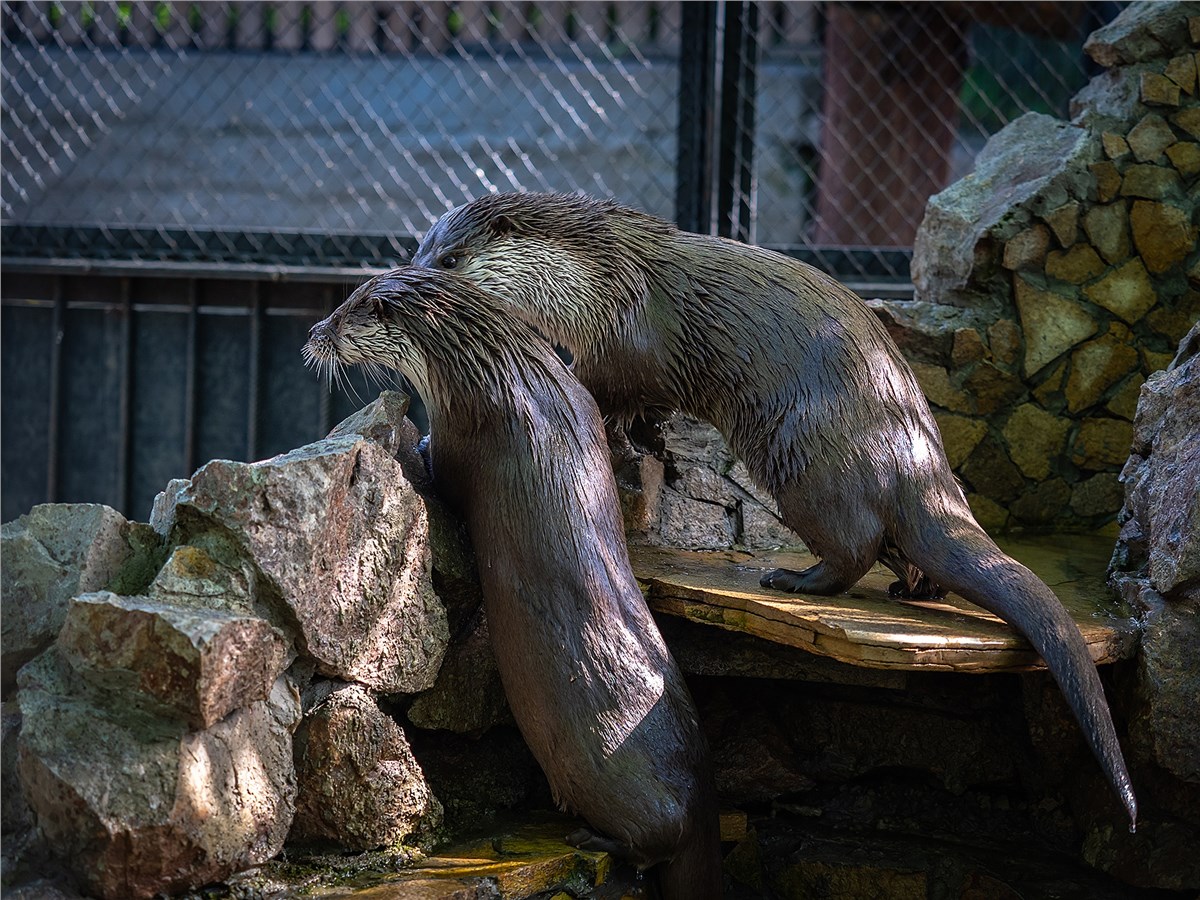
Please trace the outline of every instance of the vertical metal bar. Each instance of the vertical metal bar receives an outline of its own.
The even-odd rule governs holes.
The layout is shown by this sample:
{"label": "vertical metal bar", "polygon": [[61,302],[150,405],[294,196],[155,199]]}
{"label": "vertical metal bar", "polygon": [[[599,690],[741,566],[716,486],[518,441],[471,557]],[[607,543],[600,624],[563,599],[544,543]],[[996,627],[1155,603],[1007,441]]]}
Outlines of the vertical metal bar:
{"label": "vertical metal bar", "polygon": [[753,158],[756,75],[759,55],[758,32],[759,11],[757,3],[743,1],[725,4],[724,29],[722,44],[720,102],[721,115],[717,180],[717,202],[718,234],[743,241],[752,241],[755,210],[755,185],[753,175]]}
{"label": "vertical metal bar", "polygon": [[66,302],[64,294],[62,276],[54,276],[52,284],[53,313],[50,352],[46,486],[46,502],[58,502],[60,495],[59,459],[60,451],[60,420],[62,409],[62,348],[66,324]]}
{"label": "vertical metal bar", "polygon": [[262,304],[260,286],[260,282],[254,280],[251,284],[251,296],[249,330],[250,344],[248,366],[248,392],[246,436],[246,447],[247,461],[255,461],[257,454],[260,393],[261,361]]}
{"label": "vertical metal bar", "polygon": [[682,230],[711,233],[713,222],[714,124],[718,113],[715,74],[718,62],[717,36],[719,3],[706,1],[682,3],[680,63],[680,96],[677,147],[676,219]]}
{"label": "vertical metal bar", "polygon": [[[332,429],[332,393],[331,384],[321,379],[316,379],[319,388],[318,403],[318,425],[319,433],[318,438],[324,438]],[[324,317],[327,317],[334,310],[334,292],[332,286],[326,286],[323,292]]]}
{"label": "vertical metal bar", "polygon": [[131,467],[133,383],[133,316],[131,279],[123,276],[120,280],[120,330],[121,334],[119,368],[118,447],[117,497],[120,511],[127,515],[131,514],[130,471]]}
{"label": "vertical metal bar", "polygon": [[191,474],[195,468],[196,432],[197,384],[198,352],[198,321],[197,282],[195,278],[187,280],[187,293],[188,313],[185,358],[184,433],[183,448],[184,473]]}

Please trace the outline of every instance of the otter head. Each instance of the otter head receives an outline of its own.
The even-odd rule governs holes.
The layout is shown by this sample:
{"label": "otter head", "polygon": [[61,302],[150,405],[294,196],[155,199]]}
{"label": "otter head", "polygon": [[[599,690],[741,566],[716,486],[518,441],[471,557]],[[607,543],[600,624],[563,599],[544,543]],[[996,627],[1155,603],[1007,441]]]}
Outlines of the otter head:
{"label": "otter head", "polygon": [[456,272],[508,302],[517,314],[552,339],[574,352],[611,332],[622,311],[645,293],[645,280],[611,220],[617,204],[575,195],[541,193],[510,193],[485,196],[448,212],[427,232],[411,262],[415,265]]}
{"label": "otter head", "polygon": [[360,365],[373,378],[381,381],[384,369],[397,371],[410,381],[419,394],[428,401],[428,362],[418,342],[414,340],[412,324],[427,316],[429,309],[428,277],[410,270],[398,269],[372,278],[360,286],[333,313],[310,329],[309,338],[302,351],[305,361],[327,379],[340,383],[345,366]]}

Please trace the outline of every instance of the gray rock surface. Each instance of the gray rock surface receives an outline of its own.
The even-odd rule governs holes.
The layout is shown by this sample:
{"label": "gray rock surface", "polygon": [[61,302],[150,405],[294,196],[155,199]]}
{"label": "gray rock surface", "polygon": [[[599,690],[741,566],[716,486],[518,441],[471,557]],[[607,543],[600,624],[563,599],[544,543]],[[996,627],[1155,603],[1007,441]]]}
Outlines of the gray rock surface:
{"label": "gray rock surface", "polygon": [[250,464],[216,460],[199,469],[178,496],[175,512],[176,530],[192,539],[214,531],[231,541],[261,574],[261,582],[295,625],[302,654],[314,660],[322,674],[360,683],[383,693],[415,692],[432,686],[448,640],[446,613],[432,586],[429,525],[424,504],[389,453],[377,443],[353,435],[321,441],[268,460]]}
{"label": "gray rock surface", "polygon": [[208,730],[190,731],[182,720],[135,696],[99,692],[72,677],[69,666],[52,650],[21,670],[19,700],[23,720],[19,741],[18,774],[38,824],[62,862],[93,895],[110,900],[150,897],[218,881],[237,871],[269,859],[281,849],[294,813],[295,786],[291,732],[299,718],[298,699],[283,679],[277,682],[270,697],[234,712]]}
{"label": "gray rock surface", "polygon": [[1193,2],[1140,2],[1131,4],[1110,23],[1091,33],[1084,44],[1084,51],[1096,62],[1108,67],[1141,62],[1150,59],[1169,57],[1182,50],[1194,49],[1189,33],[1188,17],[1200,16],[1200,4]]}
{"label": "gray rock surface", "polygon": [[217,610],[206,610],[160,604],[143,597],[124,597],[104,591],[73,598],[57,643],[60,652],[75,671],[108,690],[134,690],[149,694],[184,717],[190,727],[200,730],[212,727],[233,711],[265,699],[286,665],[286,638],[265,620]]}
{"label": "gray rock surface", "polygon": [[325,840],[354,851],[428,841],[442,821],[442,807],[428,786],[401,727],[380,708],[375,697],[359,685],[317,681],[306,693],[306,713],[294,739],[299,791],[291,838],[300,841]]}
{"label": "gray rock surface", "polygon": [[138,561],[142,546],[136,526],[110,507],[97,504],[42,504],[12,522],[4,524],[0,541],[3,565],[0,569],[0,594],[2,605],[0,677],[6,694],[14,684],[17,670],[53,643],[65,617],[70,598],[76,594],[105,588],[121,576],[123,568]]}

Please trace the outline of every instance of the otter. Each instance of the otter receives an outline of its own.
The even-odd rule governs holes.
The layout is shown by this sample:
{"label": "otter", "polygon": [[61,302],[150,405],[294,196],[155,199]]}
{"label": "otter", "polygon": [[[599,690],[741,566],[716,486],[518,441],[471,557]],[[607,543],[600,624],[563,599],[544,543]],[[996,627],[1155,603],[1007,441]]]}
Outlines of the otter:
{"label": "otter", "polygon": [[513,310],[572,356],[574,373],[608,415],[622,419],[681,411],[715,424],[756,481],[776,499],[782,519],[820,559],[806,571],[774,570],[760,579],[767,588],[826,595],[847,591],[878,560],[898,574],[893,594],[931,598],[952,591],[1002,618],[1031,642],[1062,689],[1094,753],[1136,828],[1136,801],[1096,667],[1072,618],[1046,584],[998,548],[973,517],[944,453],[940,433],[911,369],[874,313],[852,292],[819,270],[781,254],[726,239],[681,231],[669,222],[612,202],[566,194],[512,193],[486,196],[447,212],[422,239],[412,264],[454,271],[507,300]]}
{"label": "otter", "polygon": [[612,840],[640,868],[652,868],[667,900],[719,897],[722,877],[717,802],[707,747],[690,693],[652,618],[631,569],[603,423],[594,401],[535,330],[512,314],[508,306],[460,276],[426,269],[398,269],[368,280],[312,331],[303,352],[309,362],[332,376],[349,364],[396,369],[410,381],[427,405],[430,428],[429,460],[437,492],[464,519],[476,554],[486,614],[504,689],[519,729],[548,778],[557,802],[582,816],[599,833],[576,843],[613,850]]}

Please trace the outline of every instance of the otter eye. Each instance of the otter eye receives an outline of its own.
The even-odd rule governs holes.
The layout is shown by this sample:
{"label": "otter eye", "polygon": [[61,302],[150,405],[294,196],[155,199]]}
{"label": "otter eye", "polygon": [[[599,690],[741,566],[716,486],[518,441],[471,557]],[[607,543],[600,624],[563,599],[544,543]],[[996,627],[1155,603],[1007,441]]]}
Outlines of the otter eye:
{"label": "otter eye", "polygon": [[449,253],[442,256],[438,261],[439,266],[445,269],[455,269],[459,263],[459,256],[453,253]]}

